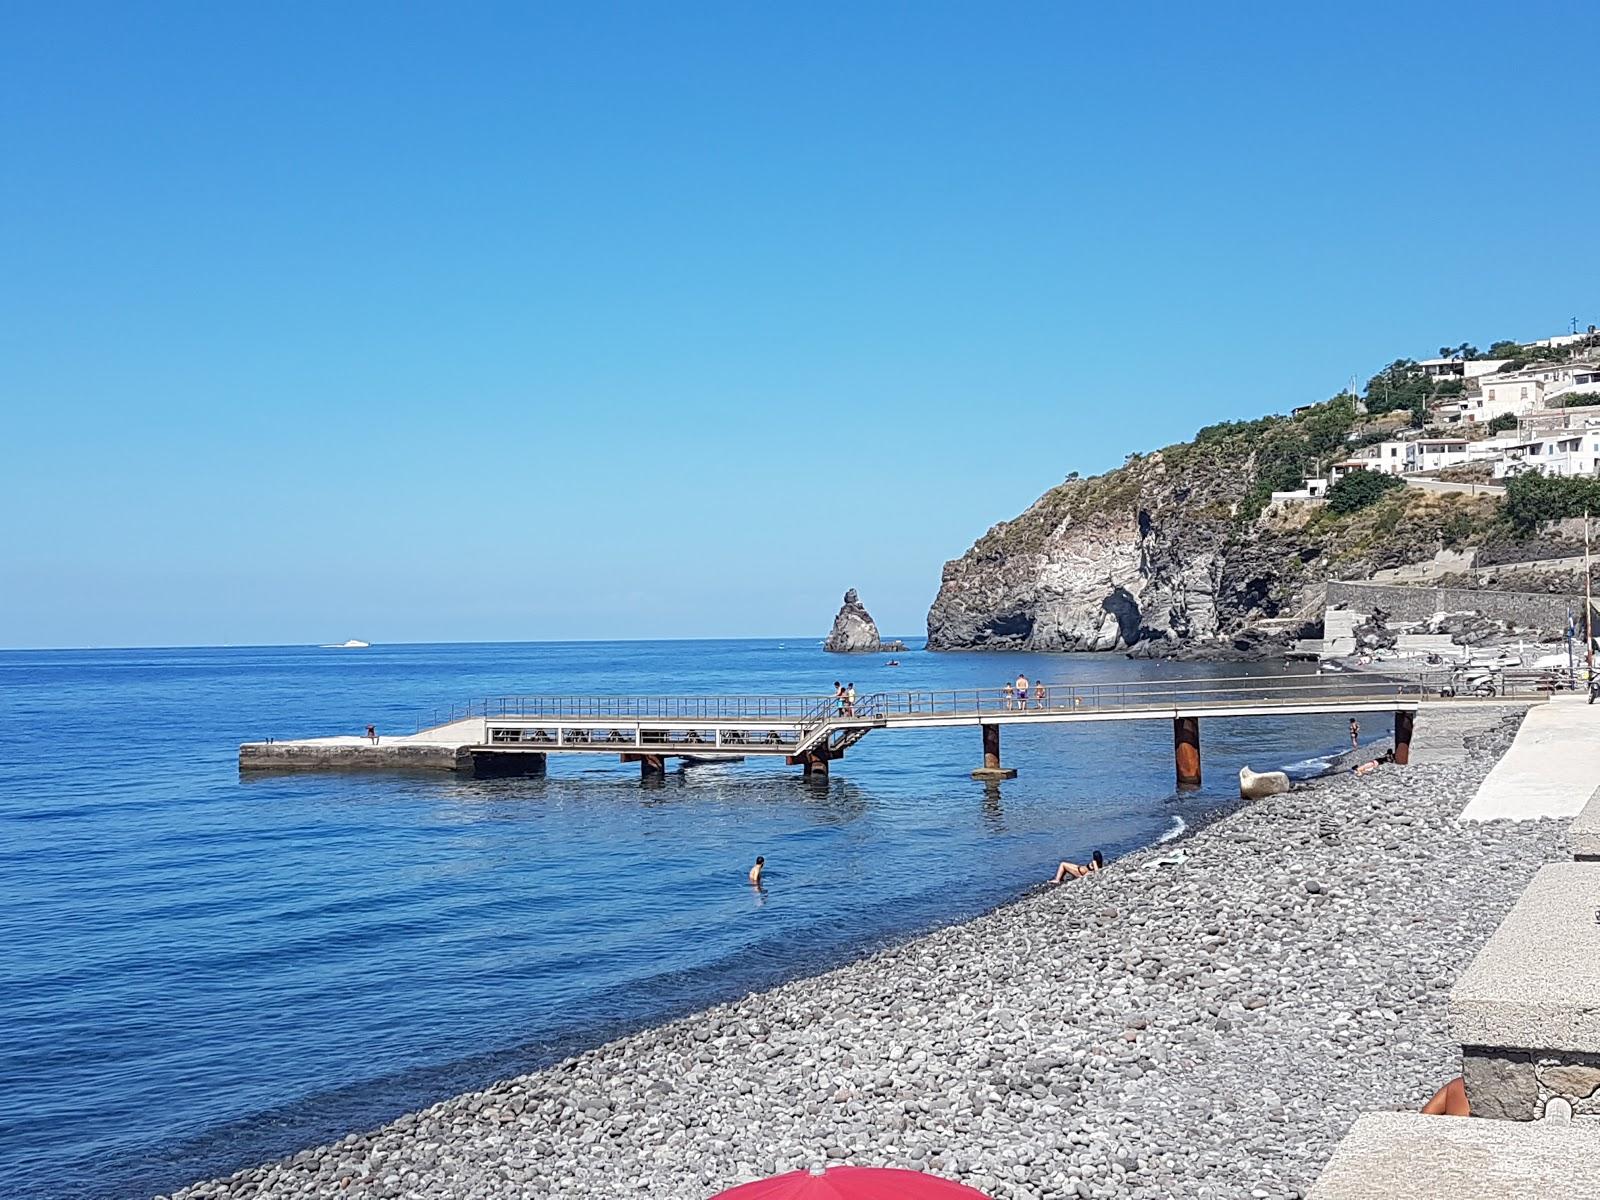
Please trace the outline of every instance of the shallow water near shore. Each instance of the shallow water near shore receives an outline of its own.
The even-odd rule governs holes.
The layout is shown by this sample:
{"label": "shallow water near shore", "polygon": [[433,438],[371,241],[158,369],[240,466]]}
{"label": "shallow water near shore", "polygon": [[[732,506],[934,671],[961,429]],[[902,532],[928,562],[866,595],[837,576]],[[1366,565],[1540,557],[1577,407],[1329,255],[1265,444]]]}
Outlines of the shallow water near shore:
{"label": "shallow water near shore", "polygon": [[[546,779],[474,781],[445,776],[238,776],[239,741],[379,729],[407,733],[437,705],[504,693],[816,693],[846,675],[860,690],[994,686],[1020,671],[1054,684],[1284,672],[1282,667],[1132,662],[1119,656],[949,655],[825,656],[812,639],[763,641],[400,646],[353,650],[306,648],[0,652],[0,866],[8,901],[0,910],[0,1072],[10,1095],[0,1118],[0,1175],[18,1196],[101,1197],[143,1195],[335,1136],[498,1077],[519,1073],[618,1032],[840,962],[890,940],[990,909],[1039,882],[1061,857],[1124,853],[1201,820],[1233,796],[1237,768],[1310,763],[1341,746],[1345,722],[1338,716],[1208,721],[1203,732],[1207,788],[1173,793],[1171,733],[1164,721],[1006,729],[1004,759],[1022,775],[996,788],[966,778],[982,752],[975,730],[876,733],[851,750],[827,786],[805,785],[794,770],[760,762],[688,768],[651,787],[618,762],[553,757]],[[756,853],[769,859],[767,888],[755,892],[743,876]]]}

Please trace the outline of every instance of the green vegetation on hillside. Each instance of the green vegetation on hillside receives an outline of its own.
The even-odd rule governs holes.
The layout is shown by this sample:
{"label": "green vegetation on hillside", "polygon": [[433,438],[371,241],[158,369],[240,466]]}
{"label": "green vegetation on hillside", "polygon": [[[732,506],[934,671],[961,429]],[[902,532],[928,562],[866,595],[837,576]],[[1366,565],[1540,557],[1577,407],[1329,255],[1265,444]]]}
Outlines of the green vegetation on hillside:
{"label": "green vegetation on hillside", "polygon": [[1565,476],[1546,476],[1533,471],[1511,477],[1508,481],[1503,511],[1506,521],[1517,534],[1525,536],[1536,531],[1542,522],[1579,517],[1600,512],[1600,479]]}
{"label": "green vegetation on hillside", "polygon": [[1327,493],[1327,511],[1336,515],[1348,515],[1375,504],[1387,494],[1404,486],[1403,481],[1396,476],[1367,470],[1359,470],[1347,475],[1332,486]]}

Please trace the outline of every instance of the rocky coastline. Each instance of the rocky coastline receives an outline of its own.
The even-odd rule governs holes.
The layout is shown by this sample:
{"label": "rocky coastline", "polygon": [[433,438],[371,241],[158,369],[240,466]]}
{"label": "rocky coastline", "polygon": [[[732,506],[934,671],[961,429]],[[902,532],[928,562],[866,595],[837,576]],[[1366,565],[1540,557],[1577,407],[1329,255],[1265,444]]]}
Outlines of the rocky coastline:
{"label": "rocky coastline", "polygon": [[975,920],[945,928],[845,966],[614,1041],[551,1068],[450,1099],[370,1132],[172,1193],[174,1200],[256,1197],[657,1197],[697,1200],[752,1178],[828,1161],[911,1166],[966,1181],[1000,1200],[1070,1197],[1300,1197],[1359,1112],[1416,1107],[1460,1066],[1443,1021],[1447,990],[1541,863],[1560,856],[1560,822],[1463,824],[1454,819],[1511,738],[1519,717],[1508,709],[1429,714],[1419,725],[1413,766],[1325,779],[1241,808],[1187,838],[1126,857],[1095,878],[1041,890]]}

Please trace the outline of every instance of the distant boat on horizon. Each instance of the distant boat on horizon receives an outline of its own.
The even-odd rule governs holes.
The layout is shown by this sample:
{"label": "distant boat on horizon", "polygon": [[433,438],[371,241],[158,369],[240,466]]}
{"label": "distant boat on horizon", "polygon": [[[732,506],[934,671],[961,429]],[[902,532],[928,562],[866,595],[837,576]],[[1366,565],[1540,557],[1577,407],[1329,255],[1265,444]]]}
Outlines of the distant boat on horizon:
{"label": "distant boat on horizon", "polygon": [[343,649],[364,648],[370,648],[370,643],[356,639],[351,639],[342,643],[334,644],[325,644],[319,648]]}

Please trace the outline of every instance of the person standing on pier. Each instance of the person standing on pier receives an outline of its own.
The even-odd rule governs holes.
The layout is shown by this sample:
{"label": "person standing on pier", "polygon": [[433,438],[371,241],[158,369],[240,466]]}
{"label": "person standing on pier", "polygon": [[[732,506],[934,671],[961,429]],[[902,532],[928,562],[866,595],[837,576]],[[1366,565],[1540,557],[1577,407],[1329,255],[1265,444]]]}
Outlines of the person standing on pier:
{"label": "person standing on pier", "polygon": [[1036,681],[1035,684],[1034,694],[1035,706],[1043,711],[1047,706],[1047,692],[1046,685],[1041,681]]}
{"label": "person standing on pier", "polygon": [[857,696],[855,686],[852,682],[847,685],[845,692],[844,716],[854,716]]}
{"label": "person standing on pier", "polygon": [[845,712],[846,695],[844,686],[841,681],[835,681],[834,686],[835,690],[834,695],[838,711],[838,715],[843,716]]}
{"label": "person standing on pier", "polygon": [[1014,706],[1014,685],[1009,680],[1003,685],[1002,692],[1003,706],[1005,710],[1010,711]]}
{"label": "person standing on pier", "polygon": [[1017,710],[1027,710],[1030,684],[1028,679],[1024,673],[1019,672],[1014,685],[1017,699]]}

